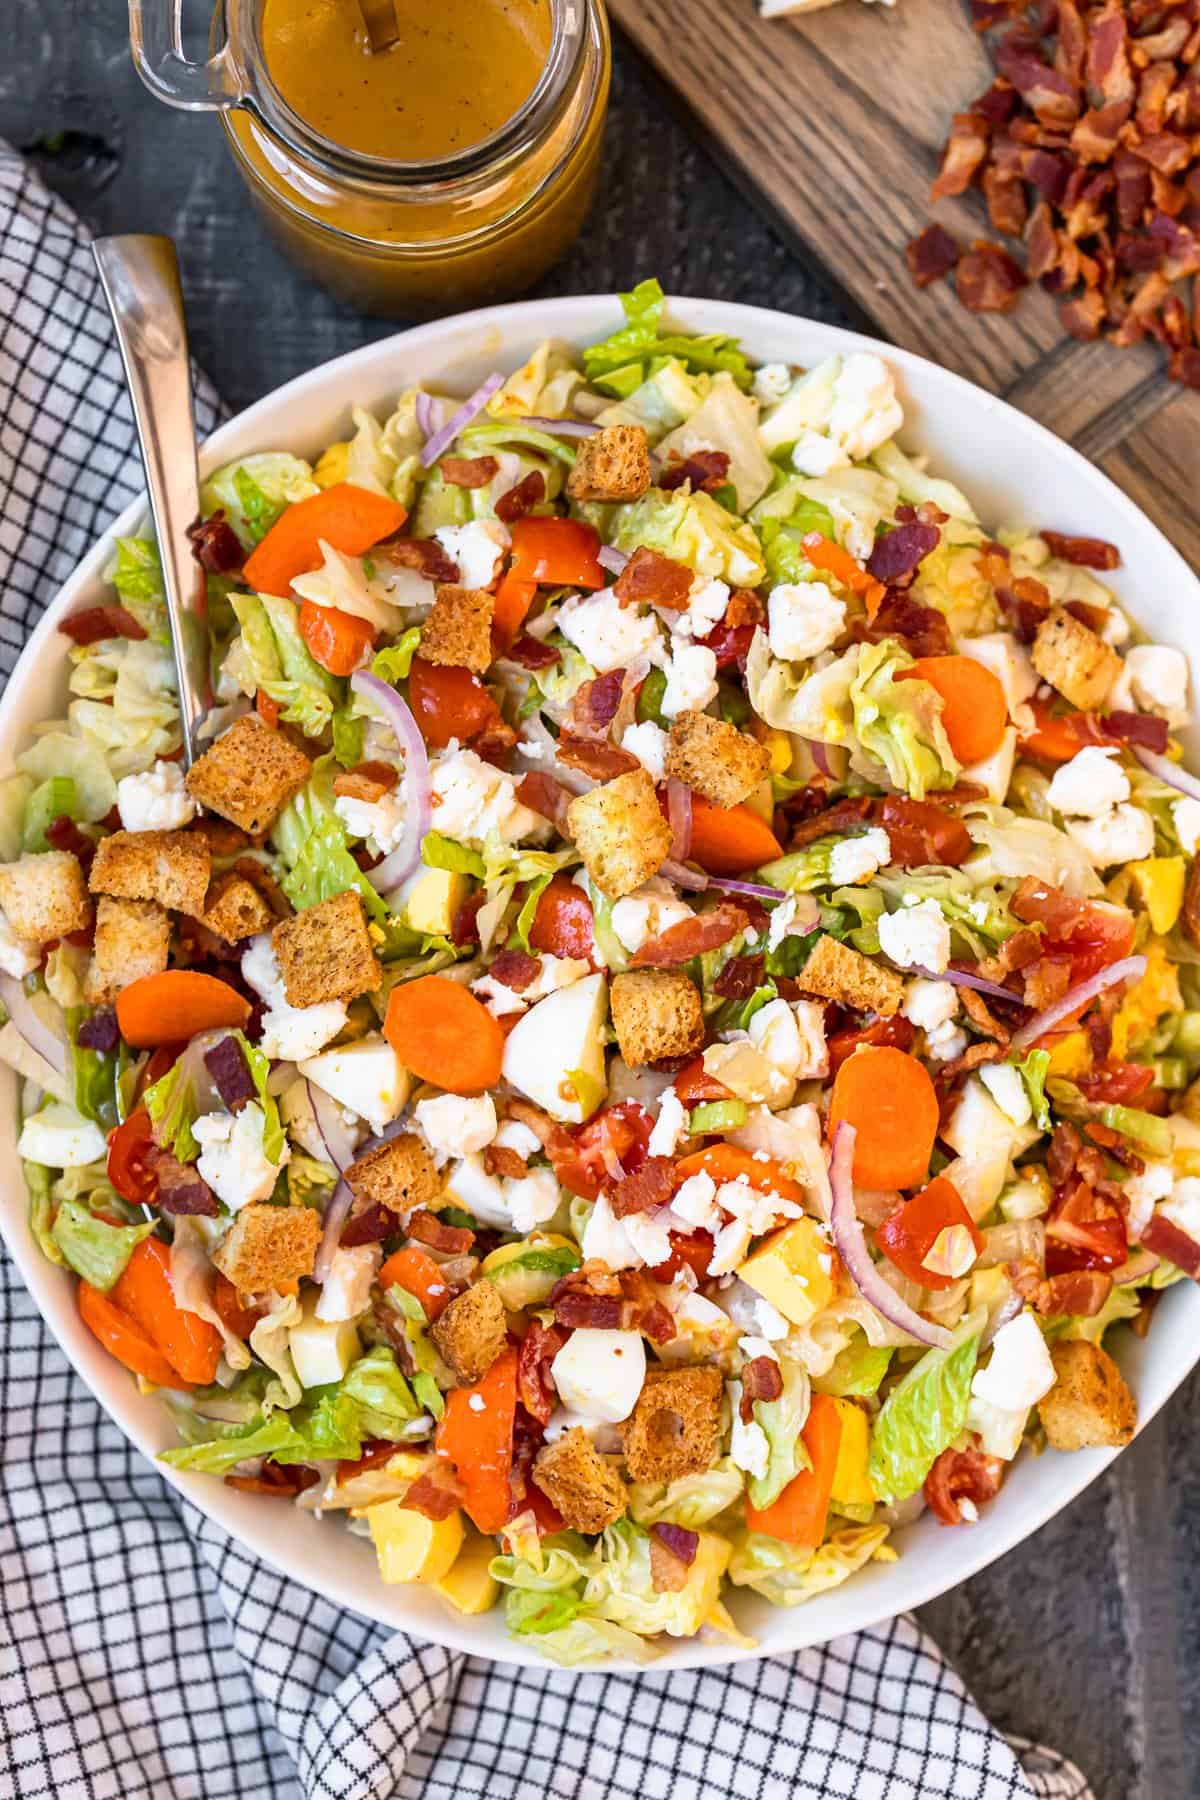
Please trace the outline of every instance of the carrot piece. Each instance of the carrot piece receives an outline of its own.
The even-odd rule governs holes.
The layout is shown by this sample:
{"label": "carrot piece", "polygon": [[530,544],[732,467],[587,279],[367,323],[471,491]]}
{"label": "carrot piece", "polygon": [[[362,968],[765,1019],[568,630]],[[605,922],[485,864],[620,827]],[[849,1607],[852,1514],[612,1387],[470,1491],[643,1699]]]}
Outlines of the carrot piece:
{"label": "carrot piece", "polygon": [[815,567],[832,574],[853,592],[865,600],[868,619],[873,619],[886,593],[886,587],[842,547],[815,531],[805,535],[801,541],[807,559]]}
{"label": "carrot piece", "polygon": [[822,1541],[842,1434],[842,1421],[836,1401],[828,1395],[813,1394],[807,1419],[801,1436],[813,1466],[797,1474],[772,1504],[760,1511],[747,1502],[745,1512],[747,1530],[765,1533],[787,1542],[815,1549]]}
{"label": "carrot piece", "polygon": [[348,483],[340,483],[288,506],[248,558],[243,570],[244,585],[254,591],[288,598],[293,579],[322,566],[321,540],[345,555],[360,555],[401,528],[407,515],[405,508],[388,497]]}
{"label": "carrot piece", "polygon": [[993,672],[969,656],[955,654],[920,658],[909,668],[899,673],[895,679],[921,679],[933,686],[943,700],[942,720],[953,752],[962,764],[972,764],[991,756],[1002,744],[1008,724],[1008,708],[1003,686]]}
{"label": "carrot piece", "polygon": [[520,631],[537,591],[537,581],[523,579],[511,570],[503,578],[495,594],[492,629],[494,642],[497,648],[503,651],[511,645]]}
{"label": "carrot piece", "polygon": [[470,1095],[493,1087],[500,1081],[505,1034],[492,1014],[464,985],[437,974],[398,985],[390,997],[383,1032],[402,1064],[414,1075],[450,1092]]}
{"label": "carrot piece", "polygon": [[689,857],[711,874],[734,876],[759,867],[783,855],[782,848],[767,822],[744,803],[721,809],[693,793]]}
{"label": "carrot piece", "polygon": [[1070,761],[1084,747],[1096,744],[1102,745],[1115,744],[1118,740],[1106,735],[1096,715],[1081,712],[1057,713],[1051,711],[1052,703],[1035,698],[1029,704],[1034,717],[1034,728],[1020,738],[1021,753],[1056,764]]}
{"label": "carrot piece", "polygon": [[906,1189],[924,1181],[939,1123],[938,1101],[931,1078],[917,1058],[897,1048],[863,1046],[841,1064],[834,1081],[828,1123],[830,1138],[841,1120],[854,1125],[857,1133],[853,1170],[854,1180],[873,1189]]}
{"label": "carrot piece", "polygon": [[185,1041],[201,1030],[225,1027],[243,1028],[251,1015],[250,1003],[225,981],[197,971],[172,969],[135,980],[119,992],[116,1005],[118,1022],[122,1037],[131,1047],[144,1048]]}
{"label": "carrot piece", "polygon": [[228,1331],[243,1339],[248,1339],[254,1328],[264,1315],[265,1308],[243,1305],[235,1286],[222,1272],[216,1271],[213,1295],[214,1308]]}
{"label": "carrot piece", "polygon": [[509,1477],[513,1458],[513,1438],[517,1392],[518,1351],[511,1346],[499,1356],[479,1382],[470,1387],[454,1388],[446,1397],[446,1407],[435,1436],[435,1454],[452,1462],[464,1492],[464,1508],[478,1529],[486,1535],[496,1534],[507,1522],[514,1506]]}
{"label": "carrot piece", "polygon": [[300,607],[299,628],[303,641],[316,662],[333,675],[347,676],[360,666],[375,640],[375,630],[367,620],[343,610],[305,600]]}
{"label": "carrot piece", "polygon": [[158,1386],[174,1388],[187,1385],[176,1370],[135,1321],[114,1304],[111,1298],[81,1279],[78,1290],[78,1303],[81,1317],[98,1340],[125,1368]]}
{"label": "carrot piece", "polygon": [[377,1280],[382,1291],[396,1284],[414,1296],[421,1304],[430,1323],[436,1320],[450,1301],[451,1292],[440,1267],[425,1251],[414,1245],[406,1245],[391,1255],[382,1265]]}
{"label": "carrot piece", "polygon": [[116,1306],[135,1322],[187,1382],[205,1386],[214,1380],[224,1340],[214,1325],[177,1305],[170,1277],[170,1253],[167,1245],[152,1236],[138,1244],[111,1293]]}
{"label": "carrot piece", "polygon": [[798,1184],[785,1175],[780,1165],[772,1159],[762,1160],[748,1150],[724,1141],[709,1145],[679,1160],[674,1167],[678,1184],[700,1172],[707,1172],[716,1183],[743,1181],[758,1192],[771,1193],[802,1206],[804,1202],[804,1191]]}

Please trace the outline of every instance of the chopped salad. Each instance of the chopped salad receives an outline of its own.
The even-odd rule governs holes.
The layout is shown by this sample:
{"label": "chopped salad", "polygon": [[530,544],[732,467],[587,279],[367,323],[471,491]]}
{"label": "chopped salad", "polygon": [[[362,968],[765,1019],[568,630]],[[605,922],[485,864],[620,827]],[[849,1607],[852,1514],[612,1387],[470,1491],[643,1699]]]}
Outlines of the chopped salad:
{"label": "chopped salad", "polygon": [[970,1528],[1020,1452],[1127,1443],[1137,1408],[1108,1346],[1120,1327],[1143,1333],[1163,1287],[1200,1269],[1200,784],[1179,763],[1189,672],[1178,649],[1144,642],[1105,581],[1120,547],[1039,524],[997,530],[955,483],[903,448],[904,411],[885,358],[857,350],[806,369],[754,364],[733,338],[674,330],[654,281],[623,297],[625,323],[581,353],[555,341],[463,402],[420,387],[309,462],[282,447],[217,470],[190,536],[207,583],[213,696],[201,755],[185,772],[155,543],[120,540],[104,601],[67,619],[67,714],[38,727],[0,787],[0,1056],[21,1078],[20,1144],[35,1239],[73,1276],[89,1330],[170,1411],[180,1438],[163,1463],[341,1519],[375,1546],[382,1581],[428,1583],[460,1614],[502,1607],[510,1631],[561,1664],[653,1655],[666,1639],[699,1634],[741,1642],[739,1590],[791,1607],[896,1554],[890,1534],[928,1508],[946,1527]]}

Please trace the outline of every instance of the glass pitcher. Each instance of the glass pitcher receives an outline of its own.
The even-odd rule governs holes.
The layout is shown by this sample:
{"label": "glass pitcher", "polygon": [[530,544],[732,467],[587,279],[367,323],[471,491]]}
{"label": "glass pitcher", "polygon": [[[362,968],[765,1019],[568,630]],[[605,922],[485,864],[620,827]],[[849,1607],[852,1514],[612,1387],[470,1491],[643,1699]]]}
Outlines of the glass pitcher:
{"label": "glass pitcher", "polygon": [[345,148],[314,129],[290,106],[269,73],[262,32],[263,0],[221,0],[215,9],[208,62],[191,62],[182,50],[179,0],[130,0],[131,45],[137,70],[153,94],[173,107],[219,112],[229,147],[262,218],[283,248],[333,291],[365,310],[388,316],[444,311],[512,296],[532,284],[568,248],[582,225],[597,179],[610,76],[610,42],[603,0],[550,0],[550,50],[535,87],[507,122],[470,147],[428,161],[398,161]]}

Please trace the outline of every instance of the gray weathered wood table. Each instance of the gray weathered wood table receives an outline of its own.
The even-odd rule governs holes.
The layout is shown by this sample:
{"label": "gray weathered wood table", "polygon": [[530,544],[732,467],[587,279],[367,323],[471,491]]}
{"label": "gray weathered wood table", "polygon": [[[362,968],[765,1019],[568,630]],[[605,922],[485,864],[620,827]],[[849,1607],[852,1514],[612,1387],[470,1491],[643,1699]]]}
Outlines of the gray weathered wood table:
{"label": "gray weathered wood table", "polygon": [[[1200,1793],[1200,1380],[1193,1378],[1112,1472],[1034,1539],[921,1614],[993,1718],[1007,1730],[1055,1744],[1075,1757],[1091,1776],[1099,1800],[1180,1800]],[[171,232],[181,247],[195,353],[232,407],[241,407],[297,373],[389,330],[331,302],[265,243],[225,155],[213,120],[168,112],[143,92],[128,61],[124,0],[4,0],[0,62],[0,135],[33,151],[47,177],[98,231],[145,230]],[[655,271],[669,290],[764,304],[858,325],[854,309],[828,284],[815,260],[779,237],[713,161],[659,84],[624,45],[619,44],[602,194],[584,239],[539,290],[549,294],[615,289]]]}

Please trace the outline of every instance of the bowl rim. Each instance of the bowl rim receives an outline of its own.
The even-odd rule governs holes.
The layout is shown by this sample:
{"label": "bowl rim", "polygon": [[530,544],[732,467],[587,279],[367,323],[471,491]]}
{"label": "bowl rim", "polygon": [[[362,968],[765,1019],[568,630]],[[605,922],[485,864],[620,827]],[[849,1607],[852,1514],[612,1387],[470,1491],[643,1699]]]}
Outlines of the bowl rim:
{"label": "bowl rim", "polygon": [[[617,295],[593,294],[507,303],[441,319],[361,345],[290,379],[221,424],[200,449],[201,476],[229,457],[228,444],[266,427],[311,393],[327,414],[355,403],[354,377],[402,350],[407,357],[435,350],[426,379],[454,384],[454,363],[494,356],[498,365],[512,364],[511,343],[551,336],[578,345],[595,334],[597,317],[618,317]],[[636,1673],[717,1666],[806,1648],[873,1625],[940,1597],[1031,1536],[1080,1494],[1121,1452],[1110,1449],[1075,1452],[1057,1464],[1059,1475],[1051,1503],[996,1516],[982,1548],[956,1556],[948,1574],[916,1553],[894,1563],[874,1602],[855,1581],[836,1592],[863,1596],[845,1618],[812,1632],[803,1626],[814,1604],[771,1611],[775,1630],[752,1646],[681,1639],[649,1665],[617,1657],[594,1666],[597,1672]],[[794,333],[812,355],[861,350],[882,356],[896,371],[917,371],[952,403],[960,400],[976,417],[995,411],[1026,437],[1039,458],[1071,468],[1076,484],[1091,488],[1114,538],[1126,527],[1152,534],[1181,586],[1200,602],[1200,581],[1165,534],[1101,469],[1034,419],[951,370],[863,333],[770,308],[669,294],[668,304],[690,330],[732,332],[753,352],[756,336]],[[105,1357],[62,1294],[60,1271],[39,1253],[21,1213],[0,1207],[0,1231],[43,1320],[81,1378],[115,1424],[178,1493],[286,1580],[298,1578],[293,1560],[265,1524],[258,1531],[233,1514],[232,1491],[208,1477],[180,1472],[156,1462],[153,1437],[129,1416],[137,1392],[118,1365]],[[118,537],[131,533],[149,511],[144,493],[125,507],[55,592],[23,648],[0,699],[0,768],[11,765],[11,720],[64,616],[100,578]],[[498,1646],[481,1642],[478,1622],[446,1612],[435,1624],[424,1617],[408,1626],[374,1611],[360,1581],[303,1573],[302,1584],[328,1601],[376,1622],[493,1662],[549,1670],[554,1666],[505,1633]],[[1139,1401],[1138,1436],[1200,1361],[1199,1330],[1192,1351],[1178,1362],[1149,1403]],[[1172,1300],[1200,1307],[1200,1296]],[[324,399],[327,388],[336,397],[331,409]],[[0,1140],[12,1129],[0,1119]]]}

